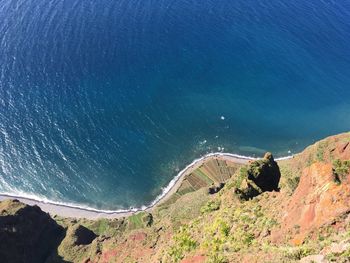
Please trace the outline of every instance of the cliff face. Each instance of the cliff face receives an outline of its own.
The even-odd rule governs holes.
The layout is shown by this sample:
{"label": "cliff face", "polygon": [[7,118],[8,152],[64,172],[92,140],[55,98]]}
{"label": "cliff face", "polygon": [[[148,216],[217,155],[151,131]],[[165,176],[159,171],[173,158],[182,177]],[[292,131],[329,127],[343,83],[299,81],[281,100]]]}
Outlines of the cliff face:
{"label": "cliff face", "polygon": [[302,244],[308,235],[319,228],[325,225],[335,223],[338,217],[346,217],[350,212],[350,163],[348,159],[350,156],[349,134],[334,136],[319,142],[300,155],[294,162],[306,162],[303,164],[297,164],[305,167],[301,173],[300,182],[294,193],[289,201],[282,219],[281,231],[276,236],[277,239],[287,235],[288,233],[292,235],[291,242],[295,244]]}
{"label": "cliff face", "polygon": [[45,262],[50,255],[57,247],[64,234],[63,228],[56,223],[49,215],[41,211],[40,207],[34,206],[27,206],[15,200],[8,200],[0,203],[0,262]]}
{"label": "cliff face", "polygon": [[328,163],[314,163],[303,171],[299,185],[289,202],[282,220],[282,229],[281,234],[285,234],[291,231],[293,234],[292,242],[296,244],[301,244],[310,232],[319,228],[326,224],[330,224],[339,217],[350,213],[350,196],[349,173],[346,177],[346,180],[340,183],[335,178],[332,165]]}
{"label": "cliff face", "polygon": [[[350,132],[325,139],[309,147],[292,159],[276,163],[270,153],[264,159],[233,169],[222,169],[226,165],[223,161],[206,164],[184,181],[183,185],[172,199],[154,209],[151,213],[140,213],[127,218],[111,220],[103,219],[96,221],[55,218],[56,222],[38,208],[27,206],[15,201],[5,201],[0,203],[0,258],[8,262],[178,262],[350,262]],[[220,180],[214,179],[221,170],[225,172],[225,184],[214,188],[207,183],[199,184],[201,180],[220,185]],[[208,178],[203,177],[204,172]]]}

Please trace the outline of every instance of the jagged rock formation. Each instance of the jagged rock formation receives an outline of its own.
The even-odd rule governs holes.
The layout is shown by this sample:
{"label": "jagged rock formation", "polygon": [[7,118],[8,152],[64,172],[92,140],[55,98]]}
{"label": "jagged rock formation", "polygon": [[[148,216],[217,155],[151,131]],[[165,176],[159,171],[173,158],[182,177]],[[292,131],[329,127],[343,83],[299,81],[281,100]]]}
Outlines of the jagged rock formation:
{"label": "jagged rock formation", "polygon": [[235,189],[235,193],[239,196],[240,199],[247,200],[252,198],[264,192],[269,191],[279,191],[278,187],[281,175],[278,165],[275,161],[272,154],[268,152],[265,155],[263,159],[251,162],[247,169],[243,183],[241,187]]}
{"label": "jagged rock formation", "polygon": [[0,261],[10,263],[21,263],[26,262],[30,263],[45,262],[49,256],[57,247],[60,241],[63,237],[64,232],[63,228],[56,223],[48,214],[43,212],[38,206],[28,206],[23,204],[16,200],[7,200],[0,203]]}

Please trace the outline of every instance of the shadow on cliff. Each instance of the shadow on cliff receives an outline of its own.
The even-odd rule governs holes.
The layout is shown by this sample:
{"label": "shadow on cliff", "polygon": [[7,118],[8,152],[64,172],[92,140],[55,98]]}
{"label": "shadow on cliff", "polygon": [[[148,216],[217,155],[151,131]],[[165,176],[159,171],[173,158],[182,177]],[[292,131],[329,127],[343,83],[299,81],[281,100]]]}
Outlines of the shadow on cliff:
{"label": "shadow on cliff", "polygon": [[263,159],[258,160],[250,162],[247,169],[242,175],[242,183],[240,187],[235,189],[235,194],[242,200],[248,200],[253,198],[257,196],[266,191],[270,192],[274,191],[279,192],[279,184],[281,173],[279,167],[277,163],[274,159],[272,154],[268,152],[265,155]]}
{"label": "shadow on cliff", "polygon": [[17,200],[7,200],[0,203],[0,257],[2,262],[14,263],[25,262],[31,263],[44,262],[66,262],[57,255],[57,261],[48,260],[53,259],[52,255],[53,251],[57,251],[59,245],[65,236],[65,229],[54,221],[48,214],[44,212],[37,206],[28,206],[21,203]]}

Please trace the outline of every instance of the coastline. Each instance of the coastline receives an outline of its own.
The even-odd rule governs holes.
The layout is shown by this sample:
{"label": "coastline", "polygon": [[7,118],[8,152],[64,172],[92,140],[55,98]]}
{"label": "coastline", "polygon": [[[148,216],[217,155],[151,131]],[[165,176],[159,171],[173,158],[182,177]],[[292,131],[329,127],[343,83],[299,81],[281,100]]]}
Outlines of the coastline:
{"label": "coastline", "polygon": [[[141,211],[151,211],[158,205],[164,202],[174,194],[180,186],[185,176],[191,173],[199,167],[205,162],[211,159],[219,159],[239,164],[245,164],[252,160],[257,160],[258,158],[243,156],[229,153],[220,153],[210,153],[200,158],[196,159],[177,174],[166,187],[162,189],[162,193],[151,203],[149,205],[138,208],[133,208],[122,210],[101,210],[82,206],[51,201],[44,199],[42,200],[35,197],[10,194],[4,193],[0,194],[0,201],[7,199],[17,199],[22,202],[29,205],[37,205],[44,211],[48,213],[52,216],[56,215],[58,216],[70,218],[84,218],[94,220],[105,218],[109,219],[126,217]],[[275,161],[293,158],[293,155],[281,158],[277,158]]]}

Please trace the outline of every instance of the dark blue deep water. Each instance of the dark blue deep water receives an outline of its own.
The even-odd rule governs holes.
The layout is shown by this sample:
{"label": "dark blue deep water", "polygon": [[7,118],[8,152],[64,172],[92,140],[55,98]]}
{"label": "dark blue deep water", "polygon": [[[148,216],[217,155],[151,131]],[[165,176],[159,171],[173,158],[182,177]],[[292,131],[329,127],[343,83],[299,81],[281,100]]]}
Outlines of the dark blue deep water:
{"label": "dark blue deep water", "polygon": [[58,201],[105,209],[118,209],[150,203],[180,170],[194,159],[208,152],[221,151],[259,157],[267,149],[282,157],[300,151],[307,145],[325,136],[349,130],[350,126],[350,1],[260,0],[7,0],[0,0],[0,193],[27,194]]}

